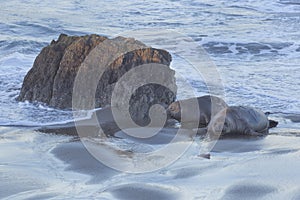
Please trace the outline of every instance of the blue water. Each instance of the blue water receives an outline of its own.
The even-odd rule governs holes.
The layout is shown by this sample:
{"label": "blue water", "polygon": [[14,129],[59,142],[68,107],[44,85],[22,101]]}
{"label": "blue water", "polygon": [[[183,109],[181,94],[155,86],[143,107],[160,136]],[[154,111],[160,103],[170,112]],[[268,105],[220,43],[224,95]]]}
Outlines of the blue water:
{"label": "blue water", "polygon": [[[300,117],[300,0],[248,0],[244,1],[228,0],[201,0],[125,1],[108,0],[96,1],[38,1],[32,0],[20,1],[12,0],[1,2],[0,17],[0,125],[33,125],[53,123],[72,120],[72,112],[54,109],[40,103],[18,102],[15,99],[19,94],[24,76],[32,66],[35,58],[44,46],[48,45],[53,39],[57,39],[59,34],[80,35],[94,33],[111,37],[147,28],[174,31],[191,38],[197,44],[203,48],[218,70],[224,86],[224,98],[230,105],[249,105],[274,113],[270,116],[280,121],[279,127],[282,133],[291,130],[295,132],[300,132],[300,124],[289,121],[288,116]],[[172,67],[179,75],[184,77],[198,95],[207,94],[205,82],[191,72],[187,62],[174,53]],[[141,41],[155,47],[158,43],[156,39],[141,35]],[[177,44],[171,42],[173,38],[165,38],[166,50],[171,51]],[[179,89],[178,98],[182,99],[189,97],[184,90]],[[178,77],[177,82],[179,88],[183,87],[182,80]],[[184,53],[192,55],[196,52],[192,50]],[[18,145],[17,139],[10,145]],[[32,141],[27,137],[23,142]],[[0,132],[7,134],[5,128]],[[33,136],[32,131],[28,137]]]}

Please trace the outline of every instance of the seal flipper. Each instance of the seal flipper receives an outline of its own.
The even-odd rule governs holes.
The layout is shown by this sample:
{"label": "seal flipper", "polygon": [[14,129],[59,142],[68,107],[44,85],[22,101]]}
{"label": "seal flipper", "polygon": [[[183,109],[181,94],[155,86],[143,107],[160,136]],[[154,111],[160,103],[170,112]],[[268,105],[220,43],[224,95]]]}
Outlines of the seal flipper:
{"label": "seal flipper", "polygon": [[205,159],[210,159],[211,157],[212,156],[208,153],[204,154],[199,154],[198,157],[207,158]]}
{"label": "seal flipper", "polygon": [[263,133],[262,133],[255,131],[254,130],[249,128],[249,130],[248,128],[245,132],[246,135],[255,136],[263,136],[267,134]]}
{"label": "seal flipper", "polygon": [[249,135],[254,136],[261,136],[259,137],[266,135],[264,133],[260,133],[252,130],[249,134]]}
{"label": "seal flipper", "polygon": [[[269,121],[269,125],[268,128],[273,128],[277,126],[278,125],[278,121],[272,120],[267,120]],[[266,116],[267,117],[271,114],[273,113],[270,112],[266,112],[264,113]]]}
{"label": "seal flipper", "polygon": [[265,112],[264,114],[268,117],[271,113],[272,112]]}
{"label": "seal flipper", "polygon": [[198,134],[196,135],[206,135],[207,134],[207,130],[209,129],[206,128],[198,128],[196,133]]}
{"label": "seal flipper", "polygon": [[278,125],[278,121],[270,120],[269,121],[269,127],[267,128],[273,128],[277,126]]}

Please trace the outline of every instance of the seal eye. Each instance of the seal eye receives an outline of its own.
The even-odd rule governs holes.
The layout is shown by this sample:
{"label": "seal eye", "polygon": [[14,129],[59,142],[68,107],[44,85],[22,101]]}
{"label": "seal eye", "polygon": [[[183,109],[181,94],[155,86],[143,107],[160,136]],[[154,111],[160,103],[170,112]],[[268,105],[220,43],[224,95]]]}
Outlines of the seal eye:
{"label": "seal eye", "polygon": [[215,133],[221,133],[223,128],[223,126],[224,124],[220,122],[217,122],[213,127],[214,134]]}
{"label": "seal eye", "polygon": [[229,128],[228,123],[226,120],[223,125],[223,130],[226,134],[227,133],[229,132]]}
{"label": "seal eye", "polygon": [[225,129],[227,126],[227,122],[225,121],[223,126],[224,126]]}
{"label": "seal eye", "polygon": [[174,111],[175,109],[175,108],[172,104],[169,108],[170,111]]}

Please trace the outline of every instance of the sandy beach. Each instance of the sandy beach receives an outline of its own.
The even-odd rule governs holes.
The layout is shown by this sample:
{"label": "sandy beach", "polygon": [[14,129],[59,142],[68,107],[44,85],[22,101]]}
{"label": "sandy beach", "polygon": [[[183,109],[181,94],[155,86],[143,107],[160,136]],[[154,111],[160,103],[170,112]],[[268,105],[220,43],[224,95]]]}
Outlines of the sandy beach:
{"label": "sandy beach", "polygon": [[[48,199],[59,196],[66,199],[77,197],[82,198],[113,199],[151,199],[155,198],[160,199],[238,199],[242,197],[246,199],[299,199],[300,195],[298,184],[300,161],[300,139],[299,134],[285,135],[274,130],[266,138],[228,138],[219,140],[212,151],[210,160],[198,157],[201,142],[193,142],[189,149],[174,163],[154,172],[134,174],[121,172],[110,168],[93,157],[77,137],[71,136],[56,135],[34,132],[29,133],[27,129],[2,128],[6,133],[9,129],[11,133],[1,134],[1,170],[6,172],[1,177],[1,199]],[[113,148],[131,149],[131,160],[142,150],[138,146],[143,144],[143,151],[149,151],[159,148],[174,130],[169,128],[165,133],[156,136],[143,142],[136,140],[132,140],[128,137],[122,139],[123,134],[118,132],[118,138],[112,138],[105,142],[106,145],[110,144]],[[6,153],[10,151],[6,144],[10,141],[18,144],[19,148],[14,150],[15,154],[14,159]],[[23,159],[32,159],[32,167],[30,171],[22,165]],[[84,195],[79,192],[83,186],[88,191]],[[46,161],[42,165],[41,159]],[[19,177],[12,179],[8,177]],[[27,131],[27,135],[22,134]]]}

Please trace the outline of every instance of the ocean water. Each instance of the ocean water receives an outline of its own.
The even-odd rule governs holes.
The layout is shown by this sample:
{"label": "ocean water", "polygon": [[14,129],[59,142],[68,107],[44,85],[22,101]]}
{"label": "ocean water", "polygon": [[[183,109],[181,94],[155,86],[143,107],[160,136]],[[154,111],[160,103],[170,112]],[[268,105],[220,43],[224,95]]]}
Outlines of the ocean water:
{"label": "ocean water", "polygon": [[[209,0],[118,1],[114,0],[92,1],[20,1],[12,0],[1,3],[0,14],[0,147],[0,198],[7,199],[198,199],[240,199],[241,195],[247,199],[275,198],[280,199],[299,199],[300,161],[300,99],[300,0],[249,0],[245,1],[227,0]],[[220,147],[216,147],[214,157],[211,161],[197,159],[199,144],[195,143],[182,157],[170,166],[151,173],[139,174],[128,174],[109,169],[93,159],[79,142],[70,137],[36,132],[30,127],[70,121],[73,116],[71,111],[54,109],[40,103],[17,102],[15,99],[19,94],[23,79],[42,48],[58,37],[61,32],[70,35],[81,35],[93,33],[113,37],[120,35],[132,35],[151,46],[164,48],[172,53],[173,59],[171,66],[176,72],[179,99],[188,98],[190,94],[184,88],[186,81],[193,89],[193,94],[202,95],[208,92],[205,81],[196,73],[189,60],[185,60],[181,55],[191,58],[201,58],[191,46],[195,44],[203,48],[221,78],[223,98],[231,105],[246,105],[256,107],[271,113],[270,117],[279,121],[279,126],[271,131],[269,136],[261,140],[225,140],[220,142]],[[164,31],[188,38],[191,44],[180,49],[180,38],[163,35]],[[140,149],[156,147],[139,145]],[[84,161],[90,165],[79,164]]]}

